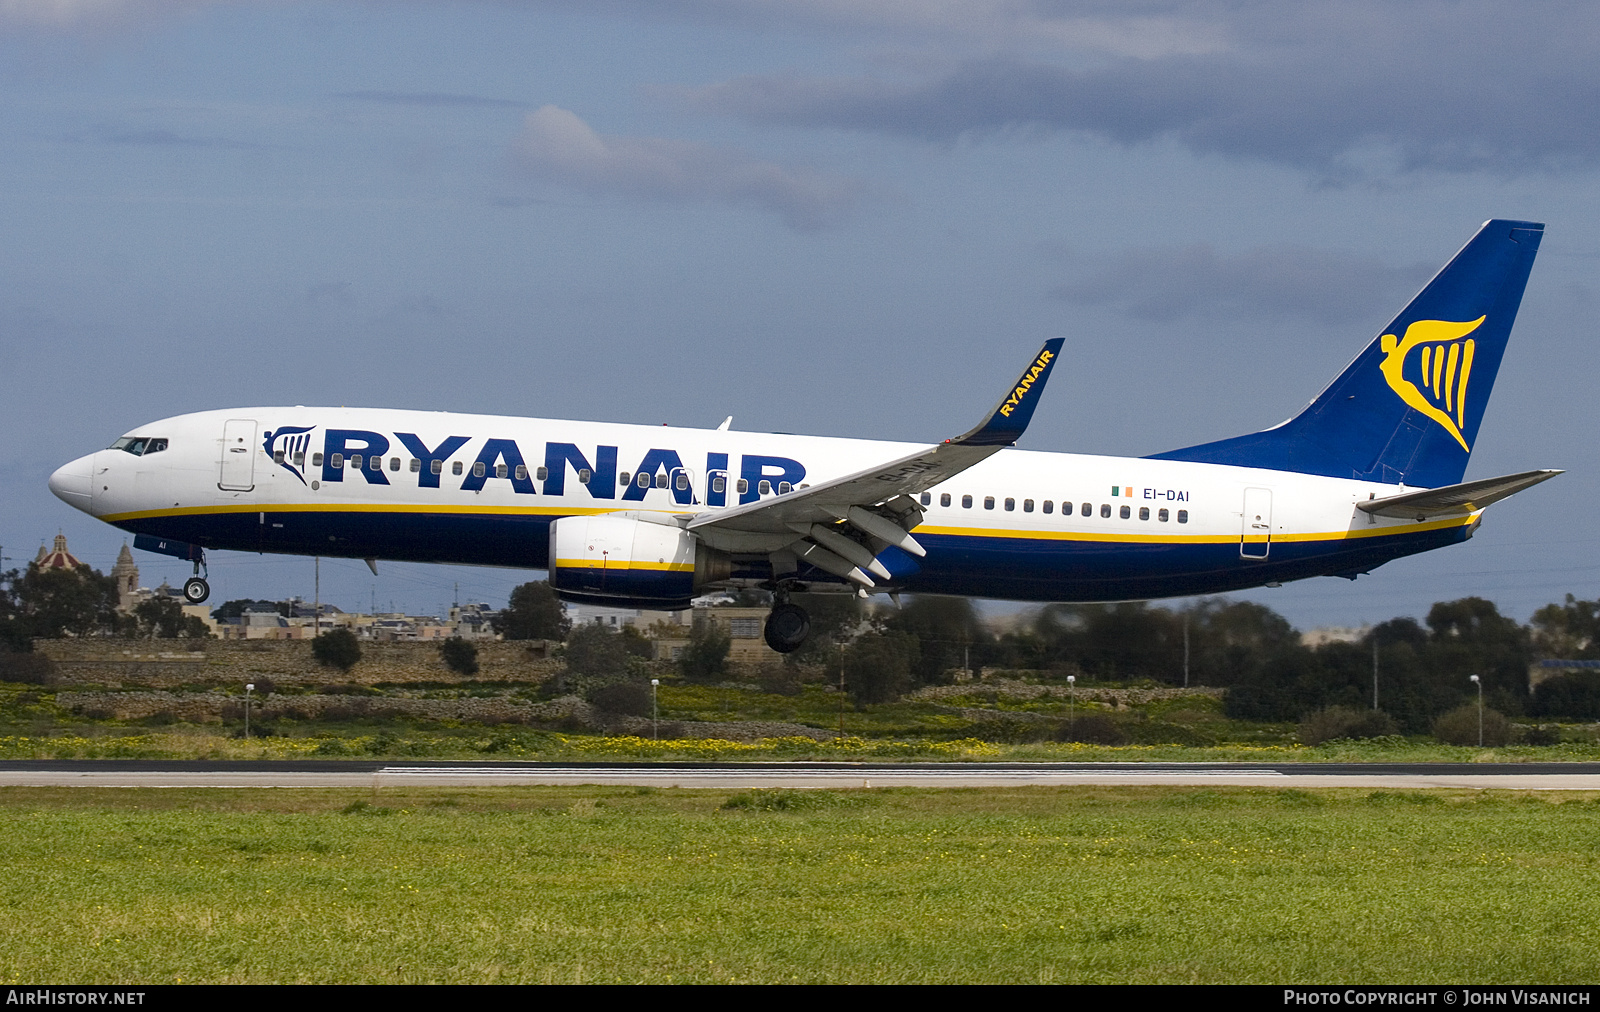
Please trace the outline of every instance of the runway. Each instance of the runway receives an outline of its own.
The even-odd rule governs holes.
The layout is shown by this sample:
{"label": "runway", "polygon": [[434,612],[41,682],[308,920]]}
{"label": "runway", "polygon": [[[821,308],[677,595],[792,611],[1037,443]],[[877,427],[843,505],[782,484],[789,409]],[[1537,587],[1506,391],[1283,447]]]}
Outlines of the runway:
{"label": "runway", "polygon": [[223,762],[150,760],[0,760],[0,787],[235,788],[373,788],[409,786],[463,787],[581,785],[728,788],[994,787],[1091,785],[1234,786],[1313,789],[1322,788],[1406,789],[1439,788],[1600,791],[1600,763],[1420,763],[1414,764],[1294,763],[1272,764],[1210,763],[611,763],[306,761]]}

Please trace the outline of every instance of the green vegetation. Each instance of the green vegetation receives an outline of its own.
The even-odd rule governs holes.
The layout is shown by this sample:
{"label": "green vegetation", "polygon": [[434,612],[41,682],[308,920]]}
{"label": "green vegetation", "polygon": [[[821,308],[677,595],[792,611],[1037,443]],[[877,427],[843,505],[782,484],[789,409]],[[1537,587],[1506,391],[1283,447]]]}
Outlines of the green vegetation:
{"label": "green vegetation", "polygon": [[386,789],[380,792],[0,789],[0,972],[7,980],[165,982],[1023,982],[1588,983],[1600,972],[1600,911],[1585,901],[1600,874],[1600,802],[1589,795],[1140,788],[910,789],[731,792],[596,788]]}
{"label": "green vegetation", "polygon": [[336,628],[315,637],[312,641],[312,656],[322,665],[338,668],[343,671],[350,671],[361,659],[361,648],[359,642],[353,632],[346,628]]}

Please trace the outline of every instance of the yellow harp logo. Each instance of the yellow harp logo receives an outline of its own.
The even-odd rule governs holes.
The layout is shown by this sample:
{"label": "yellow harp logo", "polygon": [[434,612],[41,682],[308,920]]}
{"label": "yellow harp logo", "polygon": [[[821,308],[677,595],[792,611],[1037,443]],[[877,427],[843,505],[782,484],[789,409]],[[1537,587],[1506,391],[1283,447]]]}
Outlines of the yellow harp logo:
{"label": "yellow harp logo", "polygon": [[[1380,347],[1386,356],[1380,368],[1389,386],[1406,404],[1429,417],[1446,429],[1466,451],[1471,452],[1463,435],[1467,390],[1476,344],[1472,339],[1460,340],[1480,327],[1486,317],[1467,322],[1423,320],[1408,325],[1403,340],[1392,334],[1382,335]],[[1412,351],[1419,349],[1420,356],[1411,356]],[[1417,379],[1406,378],[1408,372]]]}

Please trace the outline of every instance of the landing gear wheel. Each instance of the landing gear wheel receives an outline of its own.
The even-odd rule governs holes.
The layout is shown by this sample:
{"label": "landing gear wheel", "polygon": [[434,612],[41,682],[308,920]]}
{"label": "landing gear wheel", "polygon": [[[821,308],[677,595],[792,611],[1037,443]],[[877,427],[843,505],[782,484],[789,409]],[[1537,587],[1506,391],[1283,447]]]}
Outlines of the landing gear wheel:
{"label": "landing gear wheel", "polygon": [[206,580],[199,577],[193,577],[186,581],[183,587],[183,596],[186,602],[192,605],[197,605],[206,601],[209,596],[209,586]]}
{"label": "landing gear wheel", "polygon": [[776,652],[786,654],[798,649],[808,637],[810,630],[809,614],[802,608],[789,602],[776,605],[764,624],[764,641]]}

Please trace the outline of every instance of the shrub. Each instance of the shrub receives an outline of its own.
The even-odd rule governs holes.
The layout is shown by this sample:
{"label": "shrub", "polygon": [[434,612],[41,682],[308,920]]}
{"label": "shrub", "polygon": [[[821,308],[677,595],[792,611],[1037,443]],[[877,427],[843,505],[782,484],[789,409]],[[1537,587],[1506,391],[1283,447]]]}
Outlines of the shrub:
{"label": "shrub", "polygon": [[362,653],[359,642],[352,631],[340,628],[331,630],[316,637],[312,642],[313,657],[324,666],[336,667],[343,671],[347,672],[360,661]]}
{"label": "shrub", "polygon": [[731,646],[730,636],[717,622],[708,619],[695,625],[691,632],[689,643],[680,656],[678,663],[681,673],[687,678],[695,680],[710,680],[724,673]]}
{"label": "shrub", "polygon": [[453,671],[464,676],[471,676],[479,672],[478,651],[474,644],[459,636],[455,636],[441,642],[439,648],[444,663]]}
{"label": "shrub", "polygon": [[627,716],[646,717],[652,713],[652,698],[651,687],[647,683],[635,680],[629,680],[599,686],[590,690],[585,694],[588,702],[605,712]]}
{"label": "shrub", "polygon": [[1128,743],[1128,735],[1118,723],[1104,714],[1092,713],[1070,719],[1062,722],[1055,736],[1056,740],[1062,742],[1074,742],[1103,745],[1122,745]]}
{"label": "shrub", "polygon": [[1561,734],[1558,728],[1549,728],[1538,725],[1513,725],[1512,732],[1512,739],[1514,743],[1527,745],[1542,746],[1559,744],[1561,740]]}
{"label": "shrub", "polygon": [[[1468,704],[1442,715],[1434,722],[1433,735],[1439,741],[1447,744],[1475,746],[1479,744],[1479,707],[1474,704]],[[1485,747],[1506,745],[1510,742],[1512,726],[1506,717],[1497,711],[1485,708],[1482,712],[1482,743]]]}
{"label": "shrub", "polygon": [[1398,734],[1398,726],[1389,715],[1381,711],[1334,706],[1314,712],[1303,719],[1299,726],[1299,738],[1304,745],[1312,746],[1336,739],[1366,739]]}
{"label": "shrub", "polygon": [[1600,673],[1588,671],[1575,671],[1541,681],[1534,689],[1531,711],[1536,716],[1566,717],[1584,720],[1600,719]]}
{"label": "shrub", "polygon": [[22,653],[0,650],[0,682],[42,685],[51,685],[54,679],[54,665],[49,658],[41,654],[29,652]]}

